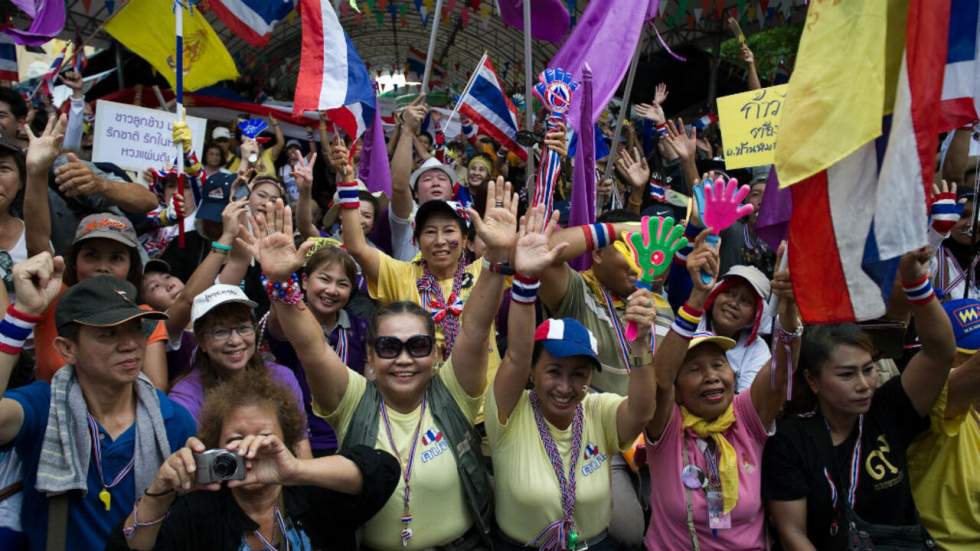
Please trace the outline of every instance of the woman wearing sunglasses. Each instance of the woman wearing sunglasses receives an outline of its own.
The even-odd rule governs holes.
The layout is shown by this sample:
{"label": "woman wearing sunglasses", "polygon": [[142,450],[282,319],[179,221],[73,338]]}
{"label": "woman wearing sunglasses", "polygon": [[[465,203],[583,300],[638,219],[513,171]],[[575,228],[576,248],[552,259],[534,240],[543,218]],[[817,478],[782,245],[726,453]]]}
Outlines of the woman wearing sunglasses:
{"label": "woman wearing sunglasses", "polygon": [[[291,210],[278,201],[268,221],[260,216],[255,225],[261,239],[244,230],[242,238],[259,261],[267,280],[281,284],[273,296],[273,310],[304,367],[313,398],[313,413],[326,419],[336,431],[343,450],[362,443],[394,454],[401,464],[401,482],[384,507],[366,524],[363,547],[381,551],[415,550],[447,546],[460,551],[487,547],[491,509],[491,492],[480,451],[480,439],[471,425],[481,407],[485,387],[490,325],[502,292],[503,276],[489,271],[482,272],[463,310],[460,330],[450,361],[440,364],[433,318],[415,303],[395,302],[377,311],[368,328],[367,366],[377,375],[372,383],[346,366],[324,340],[321,327],[307,307],[303,305],[294,272],[302,266],[309,241],[296,250],[292,238]],[[478,233],[487,244],[492,258],[507,259],[516,239],[516,200],[510,200],[507,207],[490,208],[484,220],[470,210]]]}
{"label": "woman wearing sunglasses", "polygon": [[[175,383],[169,393],[170,398],[185,407],[195,420],[199,420],[206,393],[229,379],[257,374],[265,375],[289,388],[299,405],[303,403],[302,392],[292,371],[281,365],[264,361],[256,351],[256,327],[253,310],[256,306],[239,287],[225,284],[216,284],[195,297],[191,310],[191,321],[195,338],[198,344],[191,371]],[[312,457],[307,430],[303,430],[301,441],[287,443],[296,448],[300,457]]]}

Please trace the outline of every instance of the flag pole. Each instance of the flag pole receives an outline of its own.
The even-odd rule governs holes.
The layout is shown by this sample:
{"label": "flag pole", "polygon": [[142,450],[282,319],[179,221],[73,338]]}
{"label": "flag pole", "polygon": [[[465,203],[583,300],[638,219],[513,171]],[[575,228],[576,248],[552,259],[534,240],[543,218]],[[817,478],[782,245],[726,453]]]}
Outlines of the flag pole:
{"label": "flag pole", "polygon": [[423,77],[421,88],[421,94],[428,94],[429,90],[429,82],[432,69],[435,48],[441,16],[441,11],[443,0],[436,0],[435,12],[432,16],[432,25],[426,58],[426,62]]}
{"label": "flag pole", "polygon": [[[176,103],[175,108],[176,122],[181,122],[183,118],[183,14],[184,5],[182,0],[178,0],[175,4],[176,47],[175,56],[175,85]],[[177,143],[178,194],[183,198],[185,192],[184,187],[185,176],[184,171],[184,151],[181,143]],[[185,248],[185,236],[183,212],[179,212],[178,217],[178,248]]]}
{"label": "flag pole", "polygon": [[480,68],[488,56],[486,49],[482,56],[472,74],[466,86],[460,96],[458,101],[457,101],[451,114],[447,120],[447,124],[453,120],[457,115],[461,105],[468,94],[478,74]]}
{"label": "flag pole", "polygon": [[[531,132],[533,128],[533,66],[531,34],[531,11],[530,0],[524,0],[523,5],[524,44],[525,84],[525,131]],[[536,177],[536,173],[534,169],[534,155],[533,146],[527,146],[526,182],[525,186],[529,197],[534,197],[534,188]]]}
{"label": "flag pole", "polygon": [[[617,116],[616,125],[609,154],[606,159],[606,163],[602,181],[611,178],[620,141],[622,137],[623,125],[628,107],[640,55],[643,40],[639,40],[630,65],[625,86],[620,109]],[[618,188],[614,185],[612,188],[614,204],[621,204],[622,200]]]}

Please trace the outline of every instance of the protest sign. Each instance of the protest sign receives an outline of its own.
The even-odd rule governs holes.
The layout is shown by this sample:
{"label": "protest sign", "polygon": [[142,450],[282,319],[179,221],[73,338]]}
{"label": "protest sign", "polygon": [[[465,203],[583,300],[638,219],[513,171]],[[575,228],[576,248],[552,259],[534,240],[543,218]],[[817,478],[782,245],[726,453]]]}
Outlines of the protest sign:
{"label": "protest sign", "polygon": [[727,169],[732,169],[773,164],[782,106],[788,86],[784,84],[723,97],[717,99],[719,121],[722,137],[725,165]]}
{"label": "protest sign", "polygon": [[[175,163],[177,150],[172,141],[172,125],[175,119],[175,113],[100,100],[97,103],[92,158],[94,162],[109,162],[128,170],[142,171],[146,168],[162,169]],[[188,116],[186,121],[192,133],[192,149],[201,160],[207,120],[201,118]]]}

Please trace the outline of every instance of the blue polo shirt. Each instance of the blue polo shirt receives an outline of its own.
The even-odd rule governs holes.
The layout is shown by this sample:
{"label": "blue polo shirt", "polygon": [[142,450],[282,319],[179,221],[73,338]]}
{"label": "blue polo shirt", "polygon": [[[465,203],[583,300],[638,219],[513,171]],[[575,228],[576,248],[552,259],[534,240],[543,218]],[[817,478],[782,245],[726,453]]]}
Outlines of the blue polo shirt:
{"label": "blue polo shirt", "polygon": [[[29,538],[30,550],[41,551],[45,550],[47,533],[48,503],[45,495],[35,490],[38,464],[48,419],[51,394],[50,384],[44,382],[35,382],[27,386],[8,391],[3,398],[16,400],[24,410],[24,423],[12,444],[23,461],[23,493],[22,528]],[[112,529],[132,512],[135,499],[135,479],[132,471],[116,486],[110,489],[111,507],[108,512],[98,497],[102,487],[93,455],[89,460],[88,491],[83,498],[80,492],[71,492],[69,499],[67,538],[67,550],[103,549]],[[100,425],[99,430],[104,479],[109,483],[128,464],[134,453],[135,423],[114,441]],[[168,440],[173,452],[183,446],[187,438],[195,434],[196,424],[184,408],[172,402],[162,392],[157,391]]]}

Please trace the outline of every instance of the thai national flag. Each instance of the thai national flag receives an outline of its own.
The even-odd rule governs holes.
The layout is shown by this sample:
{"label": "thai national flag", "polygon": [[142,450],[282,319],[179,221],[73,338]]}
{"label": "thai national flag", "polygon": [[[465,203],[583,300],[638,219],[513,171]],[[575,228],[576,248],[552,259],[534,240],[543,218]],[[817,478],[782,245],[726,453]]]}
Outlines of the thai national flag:
{"label": "thai national flag", "polygon": [[594,444],[587,444],[584,450],[584,459],[588,460],[596,456],[601,452],[598,446]]}
{"label": "thai national flag", "polygon": [[951,0],[951,15],[948,27],[948,46],[942,90],[942,116],[939,131],[943,132],[964,126],[978,119],[978,110],[980,99],[980,18],[978,14],[980,10],[977,0]]}
{"label": "thai national flag", "polygon": [[52,85],[55,79],[60,72],[64,63],[69,42],[65,44],[65,45],[53,61],[48,72],[44,75],[42,77],[40,85],[49,96],[52,92]]}
{"label": "thai national flag", "polygon": [[708,113],[692,123],[694,127],[699,130],[703,130],[713,123],[718,121],[717,115],[713,113]]}
{"label": "thai national flag", "polygon": [[806,208],[794,208],[789,226],[789,263],[801,315],[806,323],[833,323],[874,319],[884,314],[901,255],[926,244],[927,215],[926,190],[931,184],[938,138],[939,108],[943,66],[942,60],[946,58],[949,0],[910,0],[907,22],[908,40],[899,75],[893,114],[883,119],[883,136],[866,144],[839,162],[792,187],[792,203]]}
{"label": "thai national flag", "polygon": [[12,81],[14,82],[18,81],[18,75],[16,49],[15,45],[10,37],[5,34],[0,33],[0,80]]}
{"label": "thai national flag", "polygon": [[427,446],[433,443],[439,442],[443,436],[440,430],[434,429],[430,429],[423,435],[422,440],[423,445]]}
{"label": "thai national flag", "polygon": [[[413,47],[409,47],[406,56],[406,60],[407,72],[416,74],[421,81],[425,70],[427,54],[425,52]],[[438,87],[442,85],[442,80],[445,76],[445,72],[439,63],[433,60],[433,65],[430,77],[430,87]]]}
{"label": "thai national flag", "polygon": [[480,61],[468,86],[458,101],[458,111],[478,126],[480,132],[489,136],[523,160],[527,160],[527,152],[515,141],[518,128],[518,113],[516,108],[504,92],[500,81],[489,58],[484,54]]}
{"label": "thai national flag", "polygon": [[344,31],[329,0],[300,0],[300,9],[302,28],[301,62],[297,82],[293,109],[295,113],[326,111],[330,120],[341,127],[349,137],[359,137],[374,118],[375,94],[373,83],[366,68],[350,39]]}
{"label": "thai national flag", "polygon": [[252,46],[260,47],[266,44],[276,23],[282,20],[294,9],[296,0],[211,0],[208,5],[218,18],[234,33]]}

